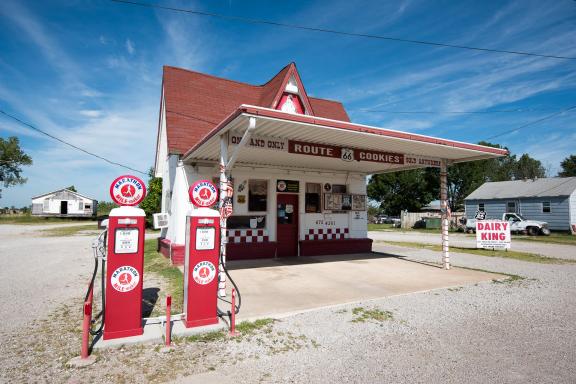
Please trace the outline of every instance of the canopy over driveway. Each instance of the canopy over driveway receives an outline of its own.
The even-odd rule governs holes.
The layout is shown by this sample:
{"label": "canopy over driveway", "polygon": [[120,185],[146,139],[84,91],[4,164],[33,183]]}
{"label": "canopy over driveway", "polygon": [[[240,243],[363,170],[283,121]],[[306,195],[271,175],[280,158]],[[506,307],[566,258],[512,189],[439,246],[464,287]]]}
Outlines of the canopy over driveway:
{"label": "canopy over driveway", "polygon": [[234,155],[235,164],[286,168],[359,172],[369,174],[389,172],[426,167],[441,167],[441,163],[444,159],[448,164],[499,157],[508,154],[506,150],[461,142],[333,120],[306,115],[287,113],[272,109],[247,105],[243,105],[218,125],[202,140],[185,153],[183,160],[188,163],[205,163],[220,162],[221,139],[225,136],[231,150],[238,149]]}

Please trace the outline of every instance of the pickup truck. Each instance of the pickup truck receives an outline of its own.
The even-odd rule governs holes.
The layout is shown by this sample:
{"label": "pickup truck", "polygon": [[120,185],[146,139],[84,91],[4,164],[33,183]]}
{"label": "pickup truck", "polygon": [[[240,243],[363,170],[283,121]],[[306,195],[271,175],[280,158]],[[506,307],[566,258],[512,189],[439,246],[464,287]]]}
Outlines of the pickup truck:
{"label": "pickup truck", "polygon": [[[548,236],[550,233],[547,222],[529,220],[516,213],[504,213],[502,216],[502,220],[510,223],[510,228],[512,233],[525,233],[531,236],[535,236],[540,234]],[[466,222],[466,232],[471,233],[476,231],[476,219],[468,219]]]}

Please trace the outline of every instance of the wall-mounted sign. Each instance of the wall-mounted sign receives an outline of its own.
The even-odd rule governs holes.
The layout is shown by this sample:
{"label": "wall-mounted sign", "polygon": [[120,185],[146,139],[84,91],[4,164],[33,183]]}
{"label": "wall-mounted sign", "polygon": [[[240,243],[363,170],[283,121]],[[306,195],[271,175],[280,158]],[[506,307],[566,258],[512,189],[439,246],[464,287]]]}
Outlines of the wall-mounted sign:
{"label": "wall-mounted sign", "polygon": [[146,188],[144,183],[140,178],[130,175],[123,175],[114,180],[110,187],[110,195],[114,202],[122,206],[133,206],[139,204],[144,198],[146,194]]}
{"label": "wall-mounted sign", "polygon": [[281,192],[298,193],[299,191],[299,181],[291,180],[278,180],[277,183],[277,192]]}
{"label": "wall-mounted sign", "polygon": [[238,195],[237,198],[237,202],[240,204],[245,204],[246,202],[246,195]]}
{"label": "wall-mounted sign", "polygon": [[405,155],[405,162],[403,163],[410,165],[415,165],[431,167],[439,167],[441,166],[441,162],[439,159],[429,158],[419,156],[409,155]]}
{"label": "wall-mounted sign", "polygon": [[[358,161],[372,162],[388,164],[409,165],[413,165],[431,167],[440,167],[440,160],[435,158],[430,158],[412,155],[390,152],[384,152],[375,150],[355,148],[342,147],[326,144],[315,143],[277,138],[257,136],[252,136],[247,143],[247,147],[287,152],[294,154],[323,157],[334,158],[347,162]],[[228,142],[232,145],[238,145],[242,139],[242,135],[231,135]]]}
{"label": "wall-mounted sign", "polygon": [[325,192],[330,192],[332,189],[332,187],[330,183],[325,183],[323,187]]}
{"label": "wall-mounted sign", "polygon": [[218,197],[218,193],[216,188],[214,184],[208,180],[199,180],[194,183],[189,189],[189,197],[191,202],[197,207],[210,207],[214,205]]}
{"label": "wall-mounted sign", "polygon": [[[246,144],[247,147],[280,151],[286,151],[288,146],[286,139],[266,137],[251,136]],[[238,145],[241,141],[243,135],[229,135],[229,144],[234,145]]]}
{"label": "wall-mounted sign", "polygon": [[500,249],[509,249],[511,244],[510,225],[508,222],[499,220],[482,220],[480,221],[476,221],[476,236],[477,248]]}

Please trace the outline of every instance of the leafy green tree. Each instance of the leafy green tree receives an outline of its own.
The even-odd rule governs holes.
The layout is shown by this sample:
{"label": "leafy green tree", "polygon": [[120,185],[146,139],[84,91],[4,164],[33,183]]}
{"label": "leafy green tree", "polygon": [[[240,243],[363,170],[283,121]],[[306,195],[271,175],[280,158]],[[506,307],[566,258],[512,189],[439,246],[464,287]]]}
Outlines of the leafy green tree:
{"label": "leafy green tree", "polygon": [[114,208],[118,207],[118,205],[112,202],[103,201],[99,201],[97,207],[97,216],[104,216],[109,215],[110,211]]}
{"label": "leafy green tree", "polygon": [[545,177],[545,170],[540,161],[530,157],[528,154],[523,154],[517,161],[514,168],[514,179],[518,180],[527,179],[532,179],[541,178]]}
{"label": "leafy green tree", "polygon": [[564,159],[560,164],[561,165],[562,171],[559,172],[558,176],[563,177],[572,177],[576,176],[576,155],[570,155],[570,156]]}
{"label": "leafy green tree", "polygon": [[[22,176],[22,166],[28,166],[32,164],[32,159],[20,149],[19,139],[13,136],[6,139],[0,137],[0,184],[6,188],[19,184],[23,184],[28,180]],[[0,198],[1,196],[2,189],[0,189]]]}
{"label": "leafy green tree", "polygon": [[77,191],[74,185],[72,185],[66,188],[67,189],[73,192],[77,192]]}
{"label": "leafy green tree", "polygon": [[367,188],[367,193],[370,199],[380,202],[380,207],[387,215],[399,215],[402,210],[417,211],[434,199],[436,196],[431,191],[434,187],[430,185],[430,181],[427,174],[426,170],[422,169],[411,170],[391,173],[373,175],[370,179]]}
{"label": "leafy green tree", "polygon": [[147,194],[143,201],[138,205],[146,212],[146,220],[149,227],[153,226],[153,219],[152,214],[161,212],[162,186],[162,178],[154,177],[154,171],[152,167],[149,171],[149,177],[147,189]]}

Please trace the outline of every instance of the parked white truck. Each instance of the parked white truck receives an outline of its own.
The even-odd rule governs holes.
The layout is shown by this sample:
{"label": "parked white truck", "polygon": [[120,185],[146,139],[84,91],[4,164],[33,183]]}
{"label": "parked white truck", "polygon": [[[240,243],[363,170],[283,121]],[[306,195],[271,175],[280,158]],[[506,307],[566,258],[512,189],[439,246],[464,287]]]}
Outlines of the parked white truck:
{"label": "parked white truck", "polygon": [[[533,236],[540,235],[550,235],[550,231],[548,227],[548,223],[546,222],[531,220],[525,218],[519,214],[515,213],[504,213],[502,216],[502,220],[510,223],[510,229],[512,233],[524,233]],[[476,219],[468,219],[466,222],[466,232],[472,233],[476,231]]]}

